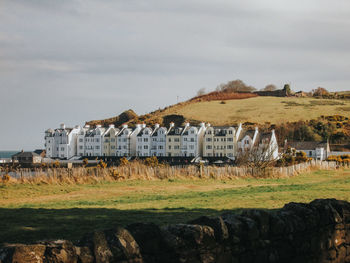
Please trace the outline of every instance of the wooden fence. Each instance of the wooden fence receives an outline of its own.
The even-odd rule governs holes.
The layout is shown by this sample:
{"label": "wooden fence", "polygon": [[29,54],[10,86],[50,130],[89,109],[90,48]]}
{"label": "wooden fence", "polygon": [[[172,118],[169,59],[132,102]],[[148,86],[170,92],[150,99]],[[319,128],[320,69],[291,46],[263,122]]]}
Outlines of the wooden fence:
{"label": "wooden fence", "polygon": [[12,177],[23,181],[32,180],[39,178],[48,182],[62,181],[75,182],[85,182],[89,179],[100,180],[116,180],[139,179],[152,180],[156,179],[195,178],[227,179],[244,176],[263,177],[270,177],[293,176],[305,172],[318,169],[325,170],[338,169],[336,162],[318,161],[313,160],[309,162],[286,167],[271,167],[264,169],[258,169],[247,167],[226,166],[222,167],[196,165],[180,166],[163,166],[151,167],[141,164],[132,164],[124,166],[105,168],[66,168],[26,169],[24,168],[8,173]]}

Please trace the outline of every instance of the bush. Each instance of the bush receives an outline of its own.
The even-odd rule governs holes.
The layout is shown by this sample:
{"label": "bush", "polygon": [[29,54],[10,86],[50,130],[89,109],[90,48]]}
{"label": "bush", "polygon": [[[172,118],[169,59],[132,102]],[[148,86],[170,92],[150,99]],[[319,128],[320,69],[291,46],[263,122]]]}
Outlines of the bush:
{"label": "bush", "polygon": [[158,160],[156,156],[151,156],[153,157],[149,157],[145,159],[144,164],[148,166],[155,167],[159,165],[159,164]]}

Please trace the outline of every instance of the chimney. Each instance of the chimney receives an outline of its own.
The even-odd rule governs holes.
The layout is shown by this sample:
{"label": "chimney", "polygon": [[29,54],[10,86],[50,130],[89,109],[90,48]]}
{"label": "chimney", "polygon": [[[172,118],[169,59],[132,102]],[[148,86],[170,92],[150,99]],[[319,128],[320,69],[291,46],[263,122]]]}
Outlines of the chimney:
{"label": "chimney", "polygon": [[186,127],[189,127],[190,125],[189,121],[188,123],[187,121],[185,124]]}
{"label": "chimney", "polygon": [[96,128],[101,128],[102,127],[99,123],[97,126],[96,124]]}
{"label": "chimney", "polygon": [[80,127],[81,126],[77,125],[76,124],[75,129],[80,129]]}
{"label": "chimney", "polygon": [[201,127],[205,127],[205,123],[203,122],[201,123],[200,124]]}
{"label": "chimney", "polygon": [[207,127],[210,127],[212,125],[209,123],[207,123]]}
{"label": "chimney", "polygon": [[125,124],[122,126],[124,129],[128,128],[128,126],[129,125]]}
{"label": "chimney", "polygon": [[63,129],[65,129],[65,124],[63,122],[61,125],[60,123],[60,128]]}
{"label": "chimney", "polygon": [[136,124],[136,128],[139,129],[140,129],[142,125],[140,124]]}
{"label": "chimney", "polygon": [[174,122],[171,122],[170,125],[170,127],[174,127]]}
{"label": "chimney", "polygon": [[115,127],[114,124],[111,124],[110,123],[109,128],[114,128]]}
{"label": "chimney", "polygon": [[144,122],[142,125],[142,128],[146,128],[146,124]]}
{"label": "chimney", "polygon": [[160,126],[157,122],[155,125],[155,129],[159,128]]}
{"label": "chimney", "polygon": [[90,127],[90,125],[85,125],[84,128],[89,129]]}

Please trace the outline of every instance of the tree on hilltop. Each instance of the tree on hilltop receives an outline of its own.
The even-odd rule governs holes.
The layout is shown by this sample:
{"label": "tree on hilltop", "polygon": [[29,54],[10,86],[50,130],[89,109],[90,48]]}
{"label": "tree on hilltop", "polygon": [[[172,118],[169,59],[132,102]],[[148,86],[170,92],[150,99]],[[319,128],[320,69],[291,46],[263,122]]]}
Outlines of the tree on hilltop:
{"label": "tree on hilltop", "polygon": [[262,91],[273,91],[277,90],[277,87],[273,84],[268,84],[270,85],[266,85],[265,88],[262,89]]}
{"label": "tree on hilltop", "polygon": [[246,92],[248,93],[256,90],[253,86],[249,86],[245,84],[242,80],[236,79],[238,80],[229,81],[229,82],[225,84],[221,84],[217,87],[216,91],[221,92],[229,93],[236,92]]}

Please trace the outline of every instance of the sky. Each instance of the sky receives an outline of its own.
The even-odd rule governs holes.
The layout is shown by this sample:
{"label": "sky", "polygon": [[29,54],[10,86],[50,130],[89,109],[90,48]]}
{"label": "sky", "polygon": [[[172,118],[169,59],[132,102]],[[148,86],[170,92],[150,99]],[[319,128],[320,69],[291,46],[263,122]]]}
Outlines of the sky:
{"label": "sky", "polygon": [[214,90],[218,85],[238,78],[260,90],[270,83],[282,88],[284,83],[290,83],[293,90],[311,90],[320,86],[332,91],[350,90],[350,0],[249,0],[245,1],[233,0],[86,0],[0,0],[0,150],[31,150],[44,147],[44,131],[48,128],[57,128],[61,122],[67,126],[82,125],[88,120],[108,118],[120,114],[123,110],[132,109],[140,115],[193,97],[199,89]]}

